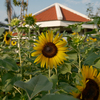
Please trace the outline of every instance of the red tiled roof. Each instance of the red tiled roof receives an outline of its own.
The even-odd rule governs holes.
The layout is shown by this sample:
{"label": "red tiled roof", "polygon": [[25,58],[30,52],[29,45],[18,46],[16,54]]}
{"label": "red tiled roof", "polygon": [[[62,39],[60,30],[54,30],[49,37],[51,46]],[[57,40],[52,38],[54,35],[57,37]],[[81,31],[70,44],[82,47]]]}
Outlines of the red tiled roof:
{"label": "red tiled roof", "polygon": [[[18,33],[13,33],[12,36],[17,36]],[[24,37],[26,34],[23,34]]]}
{"label": "red tiled roof", "polygon": [[84,22],[90,21],[90,20],[83,17],[72,12],[61,7],[60,8],[63,16],[63,20],[69,21],[73,21]]}
{"label": "red tiled roof", "polygon": [[42,21],[46,21],[57,20],[57,18],[55,6],[52,7],[36,15],[35,16],[37,22]]}
{"label": "red tiled roof", "polygon": [[13,33],[12,36],[17,36],[18,33]]}
{"label": "red tiled roof", "polygon": [[[70,9],[69,11],[69,8],[64,7],[57,3],[57,4],[59,7],[63,18],[61,20],[68,21],[72,21],[76,22],[74,21],[81,22],[85,22],[90,21],[88,17],[87,17],[82,14]],[[46,21],[58,20],[57,13],[57,9],[55,4],[52,6],[48,7],[48,8],[43,10],[38,13],[34,14],[37,22]]]}

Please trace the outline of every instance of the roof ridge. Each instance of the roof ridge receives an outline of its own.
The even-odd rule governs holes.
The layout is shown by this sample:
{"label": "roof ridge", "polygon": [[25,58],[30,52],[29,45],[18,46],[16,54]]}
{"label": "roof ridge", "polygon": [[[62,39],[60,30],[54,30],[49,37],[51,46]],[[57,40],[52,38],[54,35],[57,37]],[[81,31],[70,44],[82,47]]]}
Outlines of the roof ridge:
{"label": "roof ridge", "polygon": [[92,19],[89,18],[89,17],[83,14],[78,12],[63,5],[58,3],[55,3],[51,5],[33,14],[34,15],[36,16],[38,22],[39,21],[44,21],[59,20],[74,21],[86,22]]}
{"label": "roof ridge", "polygon": [[59,6],[72,12],[83,17],[85,17],[85,18],[90,20],[90,18],[83,14],[70,8],[58,3],[59,5]]}
{"label": "roof ridge", "polygon": [[62,20],[63,18],[63,16],[60,8],[58,3],[55,3],[56,12],[58,20]]}

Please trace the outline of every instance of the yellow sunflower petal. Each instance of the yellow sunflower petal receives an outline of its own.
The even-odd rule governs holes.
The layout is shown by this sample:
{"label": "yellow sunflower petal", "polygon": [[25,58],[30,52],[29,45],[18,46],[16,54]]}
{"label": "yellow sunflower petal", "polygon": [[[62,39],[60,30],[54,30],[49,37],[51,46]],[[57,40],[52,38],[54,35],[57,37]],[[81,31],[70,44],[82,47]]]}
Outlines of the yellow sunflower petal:
{"label": "yellow sunflower petal", "polygon": [[52,70],[53,68],[52,58],[49,58],[49,65]]}
{"label": "yellow sunflower petal", "polygon": [[55,59],[55,56],[52,60],[52,62],[55,67],[56,69],[57,67],[57,63]]}
{"label": "yellow sunflower petal", "polygon": [[53,42],[55,44],[61,39],[63,34],[61,34],[58,38],[59,32],[54,39]]}
{"label": "yellow sunflower petal", "polygon": [[46,68],[48,68],[49,62],[49,58],[46,58]]}
{"label": "yellow sunflower petal", "polygon": [[50,42],[52,42],[53,38],[53,31],[48,31],[49,41]]}
{"label": "yellow sunflower petal", "polygon": [[36,46],[32,48],[35,50],[41,51],[40,50],[42,51],[43,47],[41,46]]}
{"label": "yellow sunflower petal", "polygon": [[[81,70],[82,76],[80,77],[81,79],[79,82],[81,83],[77,84],[76,88],[77,87],[79,95],[75,94],[77,92],[73,93],[75,92],[70,93],[75,97],[79,99],[84,100],[84,98],[87,100],[92,100],[93,97],[93,100],[96,96],[96,100],[99,100],[100,98],[100,93],[99,95],[100,91],[100,72],[97,76],[97,69],[92,67],[93,66],[88,67],[90,66],[84,66],[83,64],[82,68],[82,72]],[[95,94],[91,94],[92,90],[94,93]],[[93,90],[92,88],[93,86]]]}
{"label": "yellow sunflower petal", "polygon": [[64,47],[66,45],[66,41],[65,40],[61,40],[60,42],[60,40],[62,37],[62,35],[59,36],[59,34],[56,35],[53,41],[53,31],[47,31],[46,33],[46,37],[42,32],[40,36],[39,35],[39,40],[35,40],[38,42],[33,44],[36,45],[32,48],[37,51],[34,51],[36,52],[31,54],[33,55],[39,55],[35,60],[34,62],[40,63],[41,61],[41,67],[44,67],[46,64],[46,68],[50,67],[52,69],[53,67],[57,68],[57,65],[59,65],[65,62],[63,61],[67,59],[66,58],[65,56],[68,56],[64,53],[68,50],[66,49],[68,48]]}
{"label": "yellow sunflower petal", "polygon": [[84,87],[83,89],[83,86],[75,86],[77,87],[79,91],[83,91]]}
{"label": "yellow sunflower petal", "polygon": [[46,57],[44,56],[42,56],[41,65],[42,68],[44,68],[46,61]]}
{"label": "yellow sunflower petal", "polygon": [[33,52],[32,55],[32,56],[36,56],[42,53],[40,52],[42,51],[35,51],[37,52]]}
{"label": "yellow sunflower petal", "polygon": [[65,41],[61,41],[63,40],[59,41],[56,45],[59,47],[62,47],[66,45],[68,43]]}
{"label": "yellow sunflower petal", "polygon": [[40,55],[35,59],[34,63],[38,62],[39,63],[40,62],[42,58],[42,54]]}
{"label": "yellow sunflower petal", "polygon": [[94,67],[90,66],[90,71],[89,78],[93,78],[91,79],[95,78],[93,76],[93,68]]}
{"label": "yellow sunflower petal", "polygon": [[97,75],[97,70],[98,69],[94,68],[93,77],[96,77]]}
{"label": "yellow sunflower petal", "polygon": [[49,40],[49,35],[46,31],[46,36],[47,42],[51,42]]}
{"label": "yellow sunflower petal", "polygon": [[73,92],[69,93],[74,96],[76,99],[78,97],[80,93]]}

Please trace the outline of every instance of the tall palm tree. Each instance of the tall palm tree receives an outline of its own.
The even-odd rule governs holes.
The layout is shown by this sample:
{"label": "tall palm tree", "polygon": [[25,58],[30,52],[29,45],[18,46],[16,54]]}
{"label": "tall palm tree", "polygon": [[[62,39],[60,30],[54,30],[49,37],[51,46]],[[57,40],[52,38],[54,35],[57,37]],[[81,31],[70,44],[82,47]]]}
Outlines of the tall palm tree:
{"label": "tall palm tree", "polygon": [[27,0],[26,5],[26,13],[27,15],[28,7],[28,0]]}
{"label": "tall palm tree", "polygon": [[[8,22],[10,25],[12,13],[12,9],[11,0],[6,0],[7,13],[8,17]],[[9,31],[11,31],[11,26],[9,26]]]}
{"label": "tall palm tree", "polygon": [[20,15],[20,19],[23,20],[24,10],[23,8],[24,4],[24,0],[22,0],[21,5],[21,10]]}
{"label": "tall palm tree", "polygon": [[21,8],[20,15],[20,19],[23,20],[24,11],[26,10],[26,14],[27,14],[28,6],[28,0],[24,2],[24,0],[13,0],[13,4],[16,6],[20,6]]}

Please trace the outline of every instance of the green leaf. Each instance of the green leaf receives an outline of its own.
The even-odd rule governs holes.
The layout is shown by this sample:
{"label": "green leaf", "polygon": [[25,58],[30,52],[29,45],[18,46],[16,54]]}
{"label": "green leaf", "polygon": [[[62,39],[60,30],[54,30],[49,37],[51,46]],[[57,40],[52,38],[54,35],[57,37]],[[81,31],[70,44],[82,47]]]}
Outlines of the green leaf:
{"label": "green leaf", "polygon": [[77,53],[76,52],[72,50],[72,51],[67,52],[67,54],[69,58],[70,59],[77,60]]}
{"label": "green leaf", "polygon": [[52,75],[49,80],[51,80],[49,81],[53,83],[53,88],[55,88],[58,81],[58,76],[56,75]]}
{"label": "green leaf", "polygon": [[47,94],[49,95],[45,95],[41,100],[79,100],[71,96],[62,94]]}
{"label": "green leaf", "polygon": [[60,88],[67,92],[68,93],[69,93],[76,89],[76,88],[72,86],[67,83],[63,82],[60,82]]}
{"label": "green leaf", "polygon": [[61,67],[60,72],[60,73],[65,74],[68,72],[71,72],[71,64],[70,63],[66,63]]}
{"label": "green leaf", "polygon": [[100,58],[100,54],[96,54],[95,52],[91,52],[87,57],[84,62],[84,64],[93,65],[94,65],[95,60],[99,58]]}
{"label": "green leaf", "polygon": [[1,100],[8,100],[8,97],[6,96]]}
{"label": "green leaf", "polygon": [[2,35],[5,29],[6,28],[0,28],[0,37]]}
{"label": "green leaf", "polygon": [[5,58],[0,59],[0,67],[6,69],[6,70],[10,70],[17,71],[18,69],[18,67],[16,63],[12,58],[8,57],[3,57]]}
{"label": "green leaf", "polygon": [[28,40],[28,42],[32,43],[36,43],[35,42],[34,40]]}
{"label": "green leaf", "polygon": [[96,32],[97,34],[96,29],[91,30],[93,31],[87,32],[85,33],[87,34],[96,34]]}
{"label": "green leaf", "polygon": [[94,66],[100,69],[100,60],[98,60]]}
{"label": "green leaf", "polygon": [[76,26],[78,27],[72,27],[72,32],[80,32],[82,28],[82,26],[78,25]]}
{"label": "green leaf", "polygon": [[27,93],[30,99],[31,98],[32,99],[36,94],[42,91],[47,91],[51,89],[52,87],[52,83],[48,81],[50,80],[46,79],[48,78],[41,74],[39,75],[34,77],[28,81],[24,82],[23,81],[19,81],[15,82],[15,85],[25,90]]}
{"label": "green leaf", "polygon": [[41,100],[41,98],[36,98],[33,100]]}
{"label": "green leaf", "polygon": [[21,80],[21,74],[16,74],[18,75],[11,74],[11,72],[4,74],[3,78],[2,76],[2,81],[3,85],[2,90],[7,93],[8,92],[13,88],[15,82],[19,80]]}
{"label": "green leaf", "polygon": [[13,74],[9,73],[5,73],[2,77],[2,84],[6,84],[6,80],[12,78],[13,76]]}

